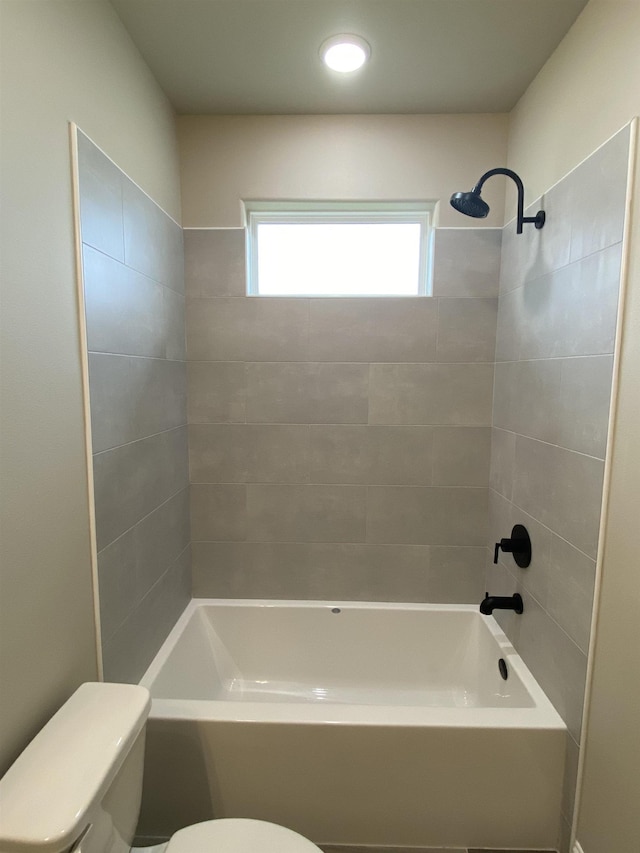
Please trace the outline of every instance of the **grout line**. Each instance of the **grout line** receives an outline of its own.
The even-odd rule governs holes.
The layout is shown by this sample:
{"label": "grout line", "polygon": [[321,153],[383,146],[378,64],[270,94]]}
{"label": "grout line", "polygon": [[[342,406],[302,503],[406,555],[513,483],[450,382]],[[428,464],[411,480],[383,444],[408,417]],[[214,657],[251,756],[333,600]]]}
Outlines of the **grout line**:
{"label": "grout line", "polygon": [[213,427],[222,426],[236,427],[241,426],[253,426],[270,427],[274,426],[291,427],[306,426],[323,427],[368,428],[429,429],[456,429],[479,430],[491,430],[492,426],[488,423],[483,424],[437,423],[388,423],[384,422],[374,423],[368,423],[364,421],[356,422],[318,422],[252,421],[188,421],[187,426],[209,426]]}
{"label": "grout line", "polygon": [[116,352],[96,350],[87,350],[88,355],[109,356],[125,358],[145,359],[149,361],[158,361],[175,364],[186,364],[188,363],[186,359],[172,359],[159,356],[152,356],[127,353]]}
{"label": "grout line", "polygon": [[542,522],[528,511],[515,502],[514,500],[503,495],[494,488],[490,486],[488,490],[492,491],[502,499],[506,501],[529,517],[546,530],[551,533],[562,541],[570,546],[584,557],[594,562],[596,561],[594,557],[583,551],[569,540],[568,540],[555,530]]}
{"label": "grout line", "polygon": [[310,541],[294,540],[253,540],[247,539],[237,540],[227,539],[223,540],[199,539],[192,540],[190,545],[218,545],[222,544],[245,545],[257,545],[316,546],[346,546],[356,548],[366,547],[371,548],[381,548],[448,549],[482,551],[488,550],[485,545],[461,545],[439,544],[393,543],[382,543],[362,541],[353,542],[349,541],[317,540]]}
{"label": "grout line", "polygon": [[494,361],[475,361],[471,360],[451,361],[381,361],[373,359],[353,361],[337,359],[325,360],[303,360],[297,359],[263,360],[234,358],[220,359],[191,358],[187,360],[191,363],[224,364],[243,363],[248,364],[276,366],[283,365],[297,365],[301,366],[322,365],[329,365],[338,366],[342,365],[385,366],[411,367],[418,366],[457,366],[494,365]]}
{"label": "grout line", "polygon": [[120,534],[114,539],[102,548],[97,554],[98,557],[108,548],[117,542],[132,531],[139,525],[183,492],[188,492],[190,484],[186,484],[155,507],[139,519],[132,525]]}
{"label": "grout line", "polygon": [[121,448],[129,446],[146,440],[152,438],[177,430],[186,429],[189,423],[185,423],[148,435],[142,437],[101,451],[95,452],[93,455],[93,459],[103,454],[112,452]]}
{"label": "grout line", "polygon": [[136,613],[154,589],[164,580],[168,573],[172,571],[176,565],[181,559],[185,553],[191,546],[191,541],[180,551],[178,556],[173,560],[152,585],[136,603],[132,609],[109,635],[105,641],[104,637],[102,643],[103,649],[111,641],[120,630]]}
{"label": "grout line", "polygon": [[332,482],[264,481],[248,481],[191,481],[190,486],[229,486],[288,487],[297,488],[301,487],[326,488],[380,488],[427,489],[432,490],[453,489],[469,491],[489,491],[489,485],[442,485],[391,483],[338,483]]}
{"label": "grout line", "polygon": [[500,430],[505,433],[509,433],[516,436],[516,438],[522,438],[562,450],[566,452],[604,463],[605,460],[601,457],[594,456],[590,454],[550,442],[531,436],[501,427],[495,425],[491,428]]}
{"label": "grout line", "polygon": [[[583,658],[587,659],[588,655],[583,650],[567,632],[563,627],[549,612],[546,608],[532,592],[519,575],[515,575],[509,568],[502,563],[498,563],[508,571],[516,584],[520,583],[526,591],[528,596],[534,600],[540,609],[544,612],[547,617],[560,631],[578,651]],[[491,554],[491,547],[487,548],[489,554]]]}
{"label": "grout line", "polygon": [[571,355],[547,356],[536,357],[524,359],[507,359],[494,362],[501,365],[504,364],[512,364],[533,363],[555,361],[563,361],[583,359],[602,358],[611,358],[614,354],[613,350],[608,352]]}
{"label": "grout line", "polygon": [[132,266],[125,261],[116,258],[103,250],[87,242],[83,241],[81,245],[100,255],[107,258],[120,266],[141,276],[147,281],[165,289],[177,296],[186,300],[187,296],[185,290],[178,290],[163,282]]}
{"label": "grout line", "polygon": [[622,246],[623,238],[621,239],[574,259],[570,260],[565,264],[558,266],[532,278],[527,278],[520,284],[515,287],[501,290],[500,297],[514,293],[518,290],[522,289],[528,285],[534,284],[557,273],[568,269],[569,267],[576,266],[602,252],[605,252],[617,246]]}

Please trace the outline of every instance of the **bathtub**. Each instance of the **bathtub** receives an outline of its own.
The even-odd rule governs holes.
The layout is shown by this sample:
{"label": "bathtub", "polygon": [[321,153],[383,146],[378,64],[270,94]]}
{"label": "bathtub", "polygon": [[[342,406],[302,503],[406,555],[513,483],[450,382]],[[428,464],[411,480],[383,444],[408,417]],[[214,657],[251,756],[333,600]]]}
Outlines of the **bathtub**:
{"label": "bathtub", "polygon": [[[566,727],[493,618],[480,615],[477,606],[335,602],[208,600],[192,600],[141,681],[153,695],[148,729],[143,804],[139,834],[150,839],[166,837],[183,825],[214,817],[247,816],[281,823],[324,845],[555,849],[559,824]],[[508,678],[504,681],[497,662],[505,661]]]}

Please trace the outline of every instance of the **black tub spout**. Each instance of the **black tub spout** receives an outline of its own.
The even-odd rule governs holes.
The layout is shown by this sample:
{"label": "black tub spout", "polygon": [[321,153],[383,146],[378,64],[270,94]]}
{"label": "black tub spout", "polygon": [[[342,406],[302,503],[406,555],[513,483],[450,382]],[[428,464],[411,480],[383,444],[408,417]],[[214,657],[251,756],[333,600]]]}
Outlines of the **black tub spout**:
{"label": "black tub spout", "polygon": [[495,596],[489,596],[488,591],[480,605],[480,612],[485,615],[491,615],[495,609],[508,610],[512,610],[518,614],[523,614],[523,601],[521,596],[518,592],[512,596],[505,597]]}

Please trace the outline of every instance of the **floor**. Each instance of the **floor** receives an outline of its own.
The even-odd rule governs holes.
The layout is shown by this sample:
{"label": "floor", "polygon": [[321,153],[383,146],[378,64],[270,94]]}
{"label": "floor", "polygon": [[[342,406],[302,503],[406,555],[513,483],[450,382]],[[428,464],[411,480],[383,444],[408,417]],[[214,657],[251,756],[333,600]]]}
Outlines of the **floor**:
{"label": "floor", "polygon": [[521,850],[515,851],[503,850],[450,848],[421,848],[373,847],[339,846],[332,846],[320,845],[321,850],[325,853],[549,853],[549,851],[525,851]]}

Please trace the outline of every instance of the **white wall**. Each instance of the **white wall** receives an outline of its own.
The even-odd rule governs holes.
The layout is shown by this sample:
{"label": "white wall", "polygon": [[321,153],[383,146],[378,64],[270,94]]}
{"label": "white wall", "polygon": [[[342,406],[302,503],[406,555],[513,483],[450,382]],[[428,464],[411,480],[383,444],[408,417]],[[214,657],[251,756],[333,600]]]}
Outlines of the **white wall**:
{"label": "white wall", "polygon": [[509,119],[509,166],[522,174],[529,201],[533,200],[589,155],[640,111],[640,2],[636,0],[591,0],[565,38],[541,70],[511,113]]}
{"label": "white wall", "polygon": [[[637,555],[637,531],[640,490],[640,180],[636,179],[620,378],[620,392],[613,448],[610,507],[605,526],[605,544],[601,572],[602,589],[595,648],[593,683],[586,740],[583,796],[577,824],[577,837],[586,853],[636,853],[640,836],[640,813],[637,794],[640,789],[640,686],[638,616],[640,609],[640,566]],[[640,4],[635,0],[592,0],[517,105],[510,118],[509,165],[521,173],[532,199],[546,189],[634,116],[640,114]]]}
{"label": "white wall", "polygon": [[2,0],[2,184],[2,532],[0,648],[0,773],[80,682],[96,677],[79,339],[77,317],[68,121],[76,121],[126,172],[176,218],[181,212],[173,112],[110,6],[105,0]]}
{"label": "white wall", "polygon": [[[441,200],[439,225],[477,227],[479,222],[456,213],[447,203],[453,191],[470,189],[486,169],[506,164],[507,115],[488,115],[379,115],[285,116],[182,116],[178,118],[183,206],[183,224],[187,227],[241,226],[240,199],[246,199]],[[504,179],[496,178],[487,185],[485,196],[493,211],[481,225],[500,226],[503,220]]]}

